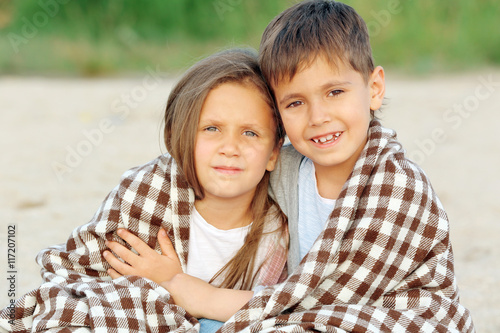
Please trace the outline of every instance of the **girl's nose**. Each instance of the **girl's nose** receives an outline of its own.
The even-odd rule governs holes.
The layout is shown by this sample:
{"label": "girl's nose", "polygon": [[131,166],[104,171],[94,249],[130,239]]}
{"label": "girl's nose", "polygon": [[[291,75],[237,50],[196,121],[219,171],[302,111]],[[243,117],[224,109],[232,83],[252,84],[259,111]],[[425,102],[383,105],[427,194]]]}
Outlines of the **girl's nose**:
{"label": "girl's nose", "polygon": [[237,135],[231,134],[227,134],[229,135],[224,135],[222,139],[221,137],[220,153],[227,156],[228,157],[238,156],[240,153],[240,141]]}

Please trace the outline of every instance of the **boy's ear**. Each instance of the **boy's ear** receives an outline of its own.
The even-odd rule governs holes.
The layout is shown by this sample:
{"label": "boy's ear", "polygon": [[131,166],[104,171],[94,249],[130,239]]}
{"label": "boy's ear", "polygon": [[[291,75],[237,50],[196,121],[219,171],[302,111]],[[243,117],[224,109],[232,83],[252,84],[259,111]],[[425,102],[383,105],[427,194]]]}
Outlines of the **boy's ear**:
{"label": "boy's ear", "polygon": [[371,100],[370,105],[370,109],[374,111],[379,109],[382,105],[385,93],[385,75],[384,70],[381,66],[377,66],[371,74],[369,83],[370,87],[370,94]]}

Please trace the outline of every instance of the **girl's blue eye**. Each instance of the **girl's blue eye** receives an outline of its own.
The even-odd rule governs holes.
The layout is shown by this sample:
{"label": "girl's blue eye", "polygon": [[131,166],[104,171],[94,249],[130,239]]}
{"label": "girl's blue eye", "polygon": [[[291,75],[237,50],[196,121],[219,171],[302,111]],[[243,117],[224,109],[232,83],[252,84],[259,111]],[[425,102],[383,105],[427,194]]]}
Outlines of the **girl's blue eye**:
{"label": "girl's blue eye", "polygon": [[217,131],[217,128],[214,126],[209,126],[211,127],[206,127],[204,130],[206,131],[213,132]]}
{"label": "girl's blue eye", "polygon": [[245,130],[244,135],[252,137],[256,137],[257,135],[255,132],[251,131],[246,131]]}

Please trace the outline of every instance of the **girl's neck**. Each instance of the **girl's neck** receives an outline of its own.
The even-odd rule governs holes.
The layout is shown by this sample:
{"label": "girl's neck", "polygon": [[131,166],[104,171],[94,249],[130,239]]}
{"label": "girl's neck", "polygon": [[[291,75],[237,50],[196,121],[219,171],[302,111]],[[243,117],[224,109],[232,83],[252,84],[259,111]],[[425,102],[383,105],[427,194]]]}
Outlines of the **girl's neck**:
{"label": "girl's neck", "polygon": [[195,205],[196,209],[205,220],[208,223],[220,230],[227,230],[247,226],[252,222],[252,216],[250,206],[253,196],[249,198],[248,197],[227,199],[217,198],[207,196],[201,200],[196,200]]}

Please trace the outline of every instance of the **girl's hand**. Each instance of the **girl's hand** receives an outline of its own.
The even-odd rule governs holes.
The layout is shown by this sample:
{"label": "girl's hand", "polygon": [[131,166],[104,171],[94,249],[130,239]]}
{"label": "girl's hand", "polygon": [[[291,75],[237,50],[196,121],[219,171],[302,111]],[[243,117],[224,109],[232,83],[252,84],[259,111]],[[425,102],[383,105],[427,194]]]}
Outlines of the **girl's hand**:
{"label": "girl's hand", "polygon": [[112,268],[108,269],[108,274],[114,279],[124,275],[135,275],[147,278],[159,284],[165,281],[169,281],[175,275],[182,272],[180,262],[171,242],[167,235],[166,231],[162,228],[158,233],[158,240],[163,254],[158,253],[139,238],[131,233],[124,229],[117,230],[117,234],[139,253],[136,254],[119,243],[112,241],[107,241],[105,245],[126,262],[120,261],[114,254],[107,250],[103,252],[104,259],[110,264]]}

